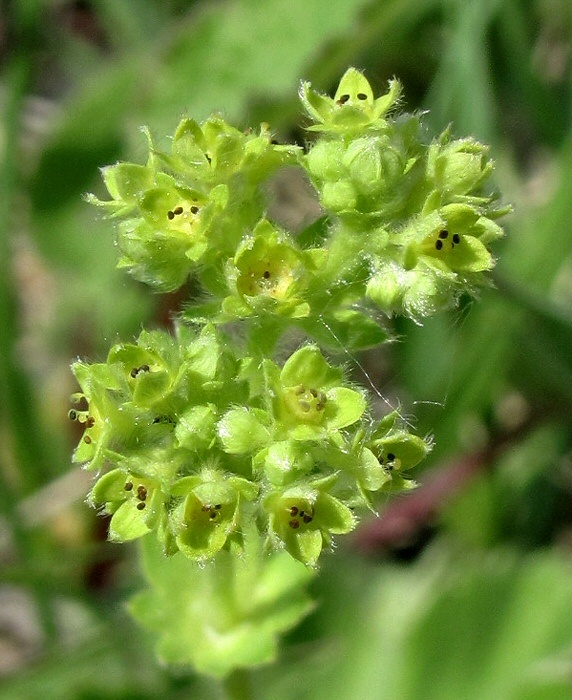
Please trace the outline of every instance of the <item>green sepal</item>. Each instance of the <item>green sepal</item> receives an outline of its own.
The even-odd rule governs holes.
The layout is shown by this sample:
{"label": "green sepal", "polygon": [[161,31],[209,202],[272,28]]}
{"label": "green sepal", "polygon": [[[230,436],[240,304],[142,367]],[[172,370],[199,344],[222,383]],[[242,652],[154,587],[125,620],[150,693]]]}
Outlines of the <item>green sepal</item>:
{"label": "green sepal", "polygon": [[342,379],[342,373],[340,369],[331,367],[326,361],[318,347],[312,345],[308,345],[294,352],[285,363],[280,374],[280,380],[283,386],[288,387],[303,385],[319,388],[329,387],[340,383]]}
{"label": "green sepal", "polygon": [[146,190],[153,186],[155,180],[154,173],[149,167],[127,162],[123,162],[112,166],[108,166],[101,169],[102,177],[106,187],[113,200],[135,207],[143,196]]}
{"label": "green sepal", "polygon": [[216,427],[218,415],[215,404],[210,403],[205,405],[192,406],[178,417],[174,433],[176,442],[178,446],[194,451],[209,450],[214,446],[216,439]]}
{"label": "green sepal", "polygon": [[119,507],[112,516],[109,526],[108,536],[110,541],[117,542],[127,542],[141,537],[149,533],[151,529],[147,524],[144,517],[141,512],[137,510],[135,505],[129,502],[125,501]]}
{"label": "green sepal", "polygon": [[327,398],[327,402],[324,411],[324,415],[325,421],[329,430],[337,430],[350,425],[360,419],[367,407],[367,403],[362,393],[346,387],[334,387],[325,392]]}
{"label": "green sepal", "polygon": [[487,217],[481,216],[473,227],[471,232],[482,244],[486,245],[503,237],[505,233],[502,227],[498,225],[495,221],[491,220],[488,215]]}
{"label": "green sepal", "polygon": [[284,486],[291,483],[302,476],[308,475],[314,467],[315,461],[306,444],[295,440],[283,440],[285,441],[274,442],[268,447],[257,453],[253,460],[253,468],[258,471],[263,471],[270,484],[276,487]]}
{"label": "green sepal", "polygon": [[228,411],[218,423],[218,435],[223,447],[224,451],[230,454],[251,454],[259,450],[269,442],[270,436],[268,429],[265,424],[268,420],[268,414],[260,409],[242,407]]}
{"label": "green sepal", "polygon": [[361,488],[367,491],[375,492],[380,490],[392,478],[383,467],[373,452],[367,448],[362,448],[355,472],[356,478]]}
{"label": "green sepal", "polygon": [[424,459],[430,450],[430,444],[421,438],[404,431],[392,431],[387,436],[373,440],[370,446],[377,458],[383,465],[392,470],[401,471],[406,471],[414,467]]}

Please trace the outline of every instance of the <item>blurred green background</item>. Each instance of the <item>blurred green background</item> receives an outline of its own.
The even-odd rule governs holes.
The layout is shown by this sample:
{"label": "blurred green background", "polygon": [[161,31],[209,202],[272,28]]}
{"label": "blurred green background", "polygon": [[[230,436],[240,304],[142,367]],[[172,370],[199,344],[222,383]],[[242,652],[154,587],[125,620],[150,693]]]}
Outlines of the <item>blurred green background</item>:
{"label": "blurred green background", "polygon": [[[355,362],[355,376],[416,418],[419,433],[435,435],[435,448],[419,476],[420,489],[387,503],[380,518],[366,523],[327,557],[314,587],[317,610],[284,640],[280,663],[252,674],[257,697],[353,700],[570,700],[572,696],[572,458],[572,3],[568,0],[376,0],[5,0],[0,11],[1,109],[0,394],[0,700],[217,699],[219,690],[187,669],[161,669],[154,661],[151,638],[130,620],[122,603],[140,584],[134,548],[105,543],[105,522],[83,503],[90,479],[69,462],[77,436],[66,417],[69,394],[76,390],[68,365],[77,357],[99,361],[117,338],[130,339],[142,328],[168,324],[182,297],[154,295],[116,270],[112,225],[81,200],[87,190],[103,195],[97,169],[118,159],[143,160],[147,144],[138,127],[146,123],[161,142],[185,113],[202,120],[215,109],[242,127],[268,120],[280,139],[306,140],[296,93],[301,78],[326,91],[333,89],[348,64],[362,68],[378,93],[394,74],[403,81],[408,110],[430,110],[425,119],[434,136],[451,122],[456,136],[472,135],[492,145],[497,184],[516,210],[507,220],[508,237],[497,249],[496,286],[451,314],[432,319],[420,327],[400,319],[393,324],[401,340]],[[274,193],[281,206],[307,206],[297,183],[284,180]]]}

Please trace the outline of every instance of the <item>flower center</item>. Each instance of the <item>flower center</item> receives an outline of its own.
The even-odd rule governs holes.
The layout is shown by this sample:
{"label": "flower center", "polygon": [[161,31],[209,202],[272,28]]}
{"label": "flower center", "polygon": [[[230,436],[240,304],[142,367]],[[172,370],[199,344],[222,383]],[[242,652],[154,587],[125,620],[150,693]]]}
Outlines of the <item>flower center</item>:
{"label": "flower center", "polygon": [[168,229],[189,235],[193,235],[193,231],[200,214],[200,208],[195,204],[190,205],[187,201],[167,211],[167,227]]}
{"label": "flower center", "polygon": [[[71,401],[79,407],[68,410],[68,418],[73,421],[85,426],[83,440],[86,444],[90,444],[98,438],[101,431],[101,421],[96,411],[90,406],[84,394],[74,394]],[[87,405],[87,408],[79,408],[80,404]]]}
{"label": "flower center", "polygon": [[390,452],[385,455],[381,455],[378,459],[379,463],[388,471],[399,470],[401,467],[401,460],[393,453]]}
{"label": "flower center", "polygon": [[451,253],[461,241],[461,237],[459,233],[453,233],[453,234],[446,229],[441,229],[434,234],[428,237],[422,244],[422,249],[425,254],[440,257],[444,254]]}
{"label": "flower center", "polygon": [[306,423],[319,423],[323,420],[324,410],[327,400],[325,393],[314,388],[309,388],[303,385],[299,385],[292,388],[288,388],[285,393],[285,402],[290,411],[297,420]]}
{"label": "flower center", "polygon": [[294,279],[292,270],[284,261],[282,264],[266,260],[259,264],[249,270],[239,278],[238,283],[239,291],[246,296],[253,296],[264,295],[281,301],[285,296]]}
{"label": "flower center", "polygon": [[222,504],[219,503],[214,505],[206,504],[202,506],[201,511],[206,514],[210,522],[215,522],[220,519]]}
{"label": "flower center", "polygon": [[141,511],[146,508],[147,502],[151,495],[153,490],[153,488],[147,480],[128,479],[124,486],[124,491],[126,492],[126,496],[134,503],[137,510]]}
{"label": "flower center", "polygon": [[314,518],[314,510],[312,506],[308,504],[304,505],[300,503],[294,503],[286,507],[286,515],[288,519],[288,524],[291,529],[298,530],[301,526],[303,527],[311,523]]}

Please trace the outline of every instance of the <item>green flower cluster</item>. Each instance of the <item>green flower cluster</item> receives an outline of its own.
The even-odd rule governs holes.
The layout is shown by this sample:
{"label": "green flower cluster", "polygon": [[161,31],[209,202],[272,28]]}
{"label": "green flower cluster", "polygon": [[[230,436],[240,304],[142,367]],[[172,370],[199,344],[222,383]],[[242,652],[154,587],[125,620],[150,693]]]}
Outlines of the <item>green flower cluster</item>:
{"label": "green flower cluster", "polygon": [[[112,199],[104,202],[91,195],[87,200],[103,208],[120,220],[117,239],[121,255],[119,266],[127,269],[135,278],[163,291],[174,290],[182,285],[192,270],[218,268],[226,258],[235,254],[236,248],[245,231],[251,230],[262,216],[264,207],[259,187],[278,167],[296,162],[298,147],[278,145],[274,142],[266,124],[261,126],[259,134],[241,132],[215,115],[200,125],[188,117],[181,121],[174,135],[170,153],[162,152],[155,147],[148,131],[149,157],[146,166],[123,162],[102,169],[104,182]],[[202,280],[209,287],[208,273]]]}
{"label": "green flower cluster", "polygon": [[106,363],[88,365],[78,362],[72,367],[83,392],[75,395],[70,417],[85,426],[73,459],[94,470],[103,470],[87,499],[94,505],[101,505],[111,516],[109,532],[112,541],[130,541],[154,531],[168,554],[180,551],[197,562],[213,558],[220,550],[241,544],[244,532],[255,522],[270,550],[285,549],[294,557],[312,566],[333,535],[350,532],[357,523],[353,508],[371,507],[374,493],[404,487],[402,473],[424,458],[428,444],[394,425],[396,416],[373,427],[366,415],[366,400],[362,392],[346,385],[340,368],[331,367],[316,346],[306,344],[292,355],[281,368],[269,359],[262,363],[250,357],[236,358],[229,349],[231,340],[209,324],[198,334],[182,326],[175,337],[163,332],[143,332],[135,344],[118,344],[111,349]]}
{"label": "green flower cluster", "polygon": [[[199,124],[185,117],[177,127],[169,153],[158,149],[149,136],[148,164],[119,163],[102,170],[110,201],[89,198],[118,221],[119,265],[161,291],[174,290],[193,273],[201,289],[202,301],[185,309],[175,335],[144,331],[136,342],[113,346],[105,363],[72,366],[82,392],[74,395],[70,417],[85,426],[74,460],[101,473],[88,499],[111,515],[110,538],[122,542],[154,532],[168,555],[179,551],[195,562],[213,559],[221,550],[240,549],[253,524],[268,550],[283,550],[312,566],[334,536],[354,529],[360,509],[375,509],[376,494],[407,489],[414,484],[405,474],[428,454],[429,442],[411,434],[396,412],[376,422],[370,414],[366,392],[347,383],[341,368],[330,365],[320,348],[355,351],[377,346],[387,338],[370,307],[419,319],[454,304],[462,293],[475,291],[494,262],[488,245],[503,234],[495,220],[504,212],[486,186],[493,168],[485,147],[471,139],[453,140],[448,132],[428,145],[419,115],[393,115],[402,92],[399,83],[391,80],[387,94],[377,98],[362,73],[349,68],[332,99],[303,84],[300,95],[317,137],[305,154],[298,146],[278,145],[265,124],[257,133],[239,131],[216,115]],[[267,180],[281,165],[300,166],[316,189],[325,214],[295,236],[267,218],[264,195]],[[275,349],[286,332],[300,345],[282,364],[275,363]]]}
{"label": "green flower cluster", "polygon": [[401,90],[398,81],[390,81],[388,93],[376,99],[366,78],[353,68],[344,75],[333,99],[316,93],[307,82],[301,88],[301,99],[314,124],[308,129],[320,132],[320,136],[302,161],[331,220],[329,277],[333,279],[341,272],[349,279],[356,266],[341,263],[347,257],[348,245],[361,252],[361,260],[366,259],[365,289],[352,290],[353,297],[363,294],[387,314],[403,313],[417,320],[455,305],[463,292],[472,293],[487,280],[483,274],[494,266],[494,260],[487,246],[504,234],[496,220],[510,210],[496,205],[497,195],[486,186],[494,164],[487,156],[488,148],[472,139],[452,139],[448,130],[428,146],[419,115],[388,115],[398,106]]}

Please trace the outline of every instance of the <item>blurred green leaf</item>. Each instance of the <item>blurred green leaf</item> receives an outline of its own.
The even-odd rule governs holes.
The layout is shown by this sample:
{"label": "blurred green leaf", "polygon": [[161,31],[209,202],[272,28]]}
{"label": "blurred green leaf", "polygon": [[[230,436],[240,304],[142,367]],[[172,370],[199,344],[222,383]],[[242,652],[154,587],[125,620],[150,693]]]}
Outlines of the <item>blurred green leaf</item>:
{"label": "blurred green leaf", "polygon": [[557,554],[548,552],[521,558],[506,550],[479,552],[458,551],[442,542],[433,548],[413,567],[385,566],[381,571],[348,559],[326,588],[328,595],[318,623],[327,640],[327,663],[318,652],[305,650],[306,661],[281,669],[282,675],[264,690],[274,700],[292,697],[293,688],[310,700],[367,698],[371,700],[520,700],[536,698],[564,698],[572,694],[572,649],[569,623],[572,612],[571,565]]}

